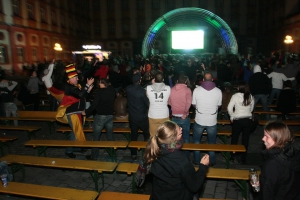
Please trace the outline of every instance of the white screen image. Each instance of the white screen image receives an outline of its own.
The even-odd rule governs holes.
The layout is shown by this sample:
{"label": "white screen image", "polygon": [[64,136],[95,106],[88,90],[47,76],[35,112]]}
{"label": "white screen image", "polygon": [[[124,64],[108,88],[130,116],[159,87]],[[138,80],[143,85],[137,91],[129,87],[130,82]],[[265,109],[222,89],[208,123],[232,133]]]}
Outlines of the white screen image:
{"label": "white screen image", "polygon": [[172,31],[172,49],[203,49],[204,47],[204,31],[202,30],[197,30],[195,31]]}

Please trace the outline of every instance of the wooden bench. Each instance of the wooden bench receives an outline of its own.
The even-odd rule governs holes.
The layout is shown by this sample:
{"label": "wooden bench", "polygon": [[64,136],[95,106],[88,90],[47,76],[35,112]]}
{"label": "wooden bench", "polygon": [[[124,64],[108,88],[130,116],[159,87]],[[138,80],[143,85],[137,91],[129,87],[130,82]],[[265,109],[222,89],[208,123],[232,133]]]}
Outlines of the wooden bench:
{"label": "wooden bench", "polygon": [[[234,180],[238,186],[242,189],[242,196],[247,199],[247,181],[249,181],[249,170],[231,169],[213,168],[209,168],[208,172],[206,175],[207,178]],[[133,175],[132,178],[132,188],[135,189],[135,174],[137,170],[139,164],[135,163],[120,163],[115,171],[120,172],[126,173],[129,175]],[[197,170],[197,168],[194,169]]]}
{"label": "wooden bench", "polygon": [[10,152],[10,143],[15,140],[19,138],[11,136],[1,136],[0,139],[0,147],[1,155],[4,156],[3,147],[6,146],[7,146],[9,154]]}
{"label": "wooden bench", "polygon": [[85,160],[80,160],[61,158],[57,158],[39,157],[35,156],[15,155],[10,155],[5,156],[0,159],[6,162],[11,165],[12,172],[13,174],[21,169],[22,171],[23,178],[25,178],[25,172],[24,165],[37,166],[41,167],[62,168],[67,169],[84,170],[89,171],[91,175],[95,185],[95,190],[98,191],[98,185],[99,173],[102,180],[102,185],[104,188],[104,179],[103,172],[113,172],[117,166],[117,163],[113,162],[105,162]]}
{"label": "wooden bench", "polygon": [[[279,111],[266,111],[260,110],[256,110],[254,111],[253,112],[253,113],[261,115],[262,114],[279,115],[280,115],[283,113]],[[292,113],[288,113],[288,115],[300,115],[300,112],[290,112]]]}
{"label": "wooden bench", "polygon": [[0,186],[0,193],[3,193],[9,195],[16,195],[29,197],[36,198],[59,200],[81,199],[92,200],[96,199],[98,195],[98,192],[85,190],[81,190],[68,188],[55,187],[51,186],[38,185],[25,183],[13,182],[9,182],[7,187]]}
{"label": "wooden bench", "polygon": [[[141,194],[123,193],[118,192],[102,191],[97,200],[149,200],[150,196],[151,195]],[[220,199],[202,198],[198,199],[201,200],[225,200],[225,199]],[[229,200],[227,198],[226,200]]]}
{"label": "wooden bench", "polygon": [[[184,143],[182,149],[183,150],[202,151],[216,151],[221,152],[221,153],[224,157],[226,160],[226,164],[227,168],[229,168],[230,162],[229,163],[230,156],[230,152],[236,153],[237,152],[246,152],[245,146],[241,145],[237,145],[221,144],[200,144],[188,143]],[[131,141],[128,145],[129,148],[136,148],[139,150],[143,149],[142,150],[142,156],[147,143],[148,142],[140,141]]]}
{"label": "wooden bench", "polygon": [[35,131],[39,130],[40,128],[41,127],[33,126],[12,126],[0,125],[0,130],[8,130],[21,131],[25,131],[27,134],[29,139],[31,139],[31,138],[33,135],[35,139],[36,138]]}
{"label": "wooden bench", "polygon": [[294,136],[297,137],[299,137],[300,136],[300,132],[299,131],[295,132],[292,131]]}
{"label": "wooden bench", "polygon": [[[290,125],[294,125],[299,126],[300,124],[300,120],[279,120],[289,126]],[[275,121],[273,120],[258,120],[259,125],[265,125],[271,121]]]}
{"label": "wooden bench", "polygon": [[43,153],[45,157],[46,155],[46,151],[48,147],[72,147],[91,148],[105,148],[105,149],[108,153],[111,159],[111,160],[115,161],[117,160],[116,149],[119,148],[126,148],[129,142],[125,141],[80,141],[60,140],[31,140],[27,142],[26,141],[25,146],[30,146],[37,147],[38,155],[39,156]]}

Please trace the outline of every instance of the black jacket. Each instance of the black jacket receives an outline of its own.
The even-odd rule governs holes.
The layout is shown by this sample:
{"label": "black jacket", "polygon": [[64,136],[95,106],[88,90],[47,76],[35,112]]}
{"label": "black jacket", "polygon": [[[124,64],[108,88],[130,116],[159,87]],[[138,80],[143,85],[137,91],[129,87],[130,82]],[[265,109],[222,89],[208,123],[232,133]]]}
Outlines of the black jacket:
{"label": "black jacket", "polygon": [[263,94],[270,94],[270,93],[272,89],[272,83],[270,79],[269,79],[267,75],[266,75],[261,72],[257,72],[250,76],[249,81],[249,88],[252,95]]}
{"label": "black jacket", "polygon": [[289,88],[284,88],[286,89],[281,90],[280,94],[278,98],[277,110],[282,112],[283,114],[287,114],[291,112],[295,112],[297,109],[297,100],[296,93],[293,89]]}
{"label": "black jacket", "polygon": [[85,108],[85,97],[87,93],[87,89],[89,89],[85,86],[84,86],[80,89],[76,86],[68,83],[66,84],[65,85],[65,95],[67,96],[71,96],[81,100],[78,101],[78,102],[71,105],[66,109],[66,114],[75,113],[81,113]]}
{"label": "black jacket", "polygon": [[162,148],[162,155],[152,163],[150,172],[154,175],[153,181],[152,188],[151,200],[192,200],[194,194],[198,192],[204,181],[208,168],[207,166],[200,164],[198,171],[195,171],[194,166],[190,162],[183,151],[176,150],[172,153]]}
{"label": "black jacket", "polygon": [[300,182],[300,143],[296,142],[292,143],[288,143],[283,149],[276,148],[268,150],[264,150],[262,153],[266,159],[262,167],[260,178],[260,186],[261,190],[259,196],[259,200],[296,200],[300,199],[300,192],[299,188]]}
{"label": "black jacket", "polygon": [[146,95],[146,90],[139,85],[138,84],[135,84],[128,86],[126,90],[127,100],[128,109],[129,115],[129,119],[138,121],[143,120],[148,120],[148,114],[149,100]]}

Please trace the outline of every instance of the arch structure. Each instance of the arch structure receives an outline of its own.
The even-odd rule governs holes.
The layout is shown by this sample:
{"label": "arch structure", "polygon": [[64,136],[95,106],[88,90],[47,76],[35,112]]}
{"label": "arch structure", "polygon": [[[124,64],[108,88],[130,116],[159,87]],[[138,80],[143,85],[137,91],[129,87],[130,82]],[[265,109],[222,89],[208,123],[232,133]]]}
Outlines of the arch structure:
{"label": "arch structure", "polygon": [[155,46],[155,42],[159,35],[170,27],[174,27],[178,21],[183,20],[188,22],[188,20],[196,20],[200,22],[207,24],[214,29],[215,33],[220,39],[222,47],[225,51],[225,53],[236,54],[238,53],[238,47],[236,39],[231,29],[225,21],[220,18],[220,17],[209,11],[204,9],[193,7],[189,7],[185,8],[181,8],[170,11],[162,16],[153,23],[148,30],[144,38],[142,46],[142,52],[143,56],[147,56],[151,53],[151,49]]}

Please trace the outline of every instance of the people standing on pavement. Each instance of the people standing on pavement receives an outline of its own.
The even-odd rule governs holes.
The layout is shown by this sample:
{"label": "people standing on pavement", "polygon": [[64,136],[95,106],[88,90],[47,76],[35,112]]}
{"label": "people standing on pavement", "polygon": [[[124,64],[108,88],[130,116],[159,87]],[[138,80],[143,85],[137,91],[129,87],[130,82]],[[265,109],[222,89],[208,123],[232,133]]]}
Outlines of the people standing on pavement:
{"label": "people standing on pavement", "polygon": [[[128,106],[129,118],[129,124],[131,131],[131,141],[137,141],[138,135],[138,130],[140,129],[143,131],[144,141],[148,141],[149,137],[150,137],[149,128],[148,112],[149,104],[149,99],[147,98],[145,89],[141,86],[140,87],[141,80],[141,76],[140,72],[137,73],[132,75],[132,80],[133,84],[127,87],[126,91],[127,97]],[[135,148],[131,148],[131,156],[133,161],[137,160],[137,149]]]}
{"label": "people standing on pavement", "polygon": [[[172,114],[172,121],[178,124],[182,129],[183,134],[183,139],[185,143],[190,143],[190,120],[189,111],[192,101],[192,92],[190,88],[188,87],[189,83],[189,78],[183,74],[180,74],[177,81],[176,85],[171,89],[171,94],[169,98],[168,104],[171,106]],[[185,151],[186,154],[189,158],[189,151]]]}
{"label": "people standing on pavement", "polygon": [[[75,65],[71,64],[66,66],[66,72],[68,77],[68,81],[65,87],[65,93],[61,103],[58,109],[56,117],[57,121],[64,123],[68,123],[72,130],[69,137],[70,140],[85,141],[85,136],[83,130],[83,126],[82,126],[84,119],[85,112],[84,114],[85,106],[85,96],[92,90],[93,86],[94,78],[87,79],[87,84],[82,87],[78,82],[78,75],[76,71]],[[72,158],[76,158],[76,156],[73,152],[73,148],[69,147],[71,148],[67,148],[65,153],[68,157]]]}
{"label": "people standing on pavement", "polygon": [[[215,83],[213,82],[213,78],[210,72],[206,72],[204,75],[203,83],[193,91],[192,103],[195,108],[196,112],[195,120],[193,128],[193,139],[194,143],[199,144],[203,133],[204,129],[206,129],[208,141],[209,144],[216,144],[217,130],[217,121],[218,109],[221,105],[222,101],[222,93],[220,89],[216,87]],[[210,165],[212,166],[216,164],[216,159],[215,152],[209,152],[210,160]],[[194,151],[194,163],[199,163],[200,159],[200,151]]]}
{"label": "people standing on pavement", "polygon": [[[0,93],[1,103],[5,104],[4,105],[5,115],[7,117],[11,117],[11,114],[13,117],[17,117],[18,115],[18,109],[14,101],[14,100],[16,93],[16,87],[18,84],[17,82],[13,81],[9,81],[5,79],[2,79],[0,83]],[[16,120],[14,120],[14,126],[18,126],[18,121]]]}
{"label": "people standing on pavement", "polygon": [[146,89],[147,95],[150,102],[149,112],[148,113],[150,130],[150,134],[151,136],[155,135],[157,129],[159,125],[168,120],[169,120],[169,114],[168,101],[171,91],[170,87],[166,85],[165,86],[163,75],[163,73],[159,71],[155,74],[154,82],[152,85],[148,85]]}
{"label": "people standing on pavement", "polygon": [[[110,84],[109,80],[105,78],[101,78],[99,84],[100,89],[97,92],[94,99],[92,104],[86,111],[87,118],[89,116],[96,110],[96,115],[94,116],[93,129],[93,141],[100,141],[102,129],[105,128],[106,132],[106,140],[109,141],[114,141],[113,128],[113,124],[114,102],[116,94],[114,87],[110,85]],[[99,148],[92,148],[92,150],[91,155],[86,156],[87,159],[92,160],[97,160],[98,158],[99,152]]]}
{"label": "people standing on pavement", "polygon": [[262,139],[265,145],[266,149],[262,151],[262,155],[266,158],[264,162],[261,169],[260,180],[260,185],[259,200],[293,200],[300,199],[300,192],[299,188],[300,182],[300,144],[294,140],[293,134],[292,134],[287,125],[282,122],[269,122],[266,126],[264,130],[264,135]]}
{"label": "people standing on pavement", "polygon": [[[249,138],[251,133],[253,130],[253,124],[252,113],[254,106],[254,99],[250,92],[248,84],[244,83],[240,83],[238,86],[238,92],[233,95],[228,105],[227,109],[230,116],[230,118],[232,125],[232,129],[231,144],[237,144],[238,142],[239,136],[241,132],[242,134],[242,145],[244,145],[246,149],[246,152],[242,153],[241,154],[241,158],[237,160],[243,164],[246,164],[247,151],[249,142]],[[231,153],[231,157],[230,160],[234,162],[235,157],[233,153]]]}
{"label": "people standing on pavement", "polygon": [[40,100],[39,93],[39,84],[42,85],[43,83],[37,76],[37,72],[35,71],[33,71],[29,80],[27,87],[30,92],[31,96],[32,101],[33,99],[34,107],[34,111],[40,110],[39,109]]}
{"label": "people standing on pavement", "polygon": [[148,142],[145,150],[144,159],[144,165],[139,167],[139,169],[148,165],[152,174],[154,175],[151,195],[150,199],[161,200],[169,199],[176,200],[193,200],[194,198],[199,199],[198,192],[204,182],[208,170],[209,160],[209,156],[206,155],[197,163],[198,169],[197,171],[181,149],[183,144],[181,128],[175,123],[170,121],[166,121],[158,127],[157,131]]}

